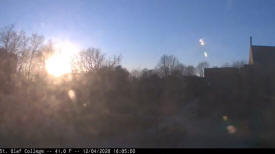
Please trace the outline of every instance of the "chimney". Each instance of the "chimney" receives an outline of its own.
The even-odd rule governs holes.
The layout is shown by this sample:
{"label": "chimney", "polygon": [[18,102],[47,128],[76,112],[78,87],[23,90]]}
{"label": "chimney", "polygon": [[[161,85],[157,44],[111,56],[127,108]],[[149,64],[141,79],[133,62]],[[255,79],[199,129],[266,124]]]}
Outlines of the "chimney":
{"label": "chimney", "polygon": [[250,46],[252,46],[252,36],[250,36]]}

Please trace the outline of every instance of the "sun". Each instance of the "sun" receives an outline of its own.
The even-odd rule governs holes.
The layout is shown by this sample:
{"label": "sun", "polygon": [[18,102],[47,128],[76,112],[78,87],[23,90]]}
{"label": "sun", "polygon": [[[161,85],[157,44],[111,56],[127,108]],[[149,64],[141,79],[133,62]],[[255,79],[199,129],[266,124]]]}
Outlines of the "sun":
{"label": "sun", "polygon": [[69,41],[61,41],[63,42],[56,43],[54,46],[54,52],[46,61],[46,69],[49,74],[55,76],[55,77],[59,77],[61,76],[72,72],[72,63],[73,57],[77,54],[78,50],[78,47],[74,44]]}
{"label": "sun", "polygon": [[47,60],[46,65],[47,72],[52,75],[56,77],[59,77],[60,76],[71,72],[71,67],[70,65],[72,64],[68,63],[68,62],[64,56],[59,54],[56,54],[54,55]]}

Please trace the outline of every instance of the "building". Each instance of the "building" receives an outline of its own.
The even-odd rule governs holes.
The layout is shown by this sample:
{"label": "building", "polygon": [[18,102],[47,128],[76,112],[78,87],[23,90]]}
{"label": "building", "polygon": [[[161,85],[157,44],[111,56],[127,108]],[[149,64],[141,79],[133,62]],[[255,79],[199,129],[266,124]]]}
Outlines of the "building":
{"label": "building", "polygon": [[274,67],[275,67],[275,46],[257,46],[252,44],[252,37],[250,37],[250,44],[249,61],[249,65],[258,65],[264,67],[269,67],[267,68]]}
{"label": "building", "polygon": [[249,62],[249,63],[239,68],[232,67],[210,68],[206,68],[204,72],[205,73],[204,75],[207,81],[212,87],[216,87],[228,89],[235,89],[238,87],[242,86],[244,84],[248,84],[260,83],[269,84],[263,82],[270,78],[275,77],[275,47],[271,46],[261,46],[253,45],[252,42],[252,38],[250,37],[249,61]]}

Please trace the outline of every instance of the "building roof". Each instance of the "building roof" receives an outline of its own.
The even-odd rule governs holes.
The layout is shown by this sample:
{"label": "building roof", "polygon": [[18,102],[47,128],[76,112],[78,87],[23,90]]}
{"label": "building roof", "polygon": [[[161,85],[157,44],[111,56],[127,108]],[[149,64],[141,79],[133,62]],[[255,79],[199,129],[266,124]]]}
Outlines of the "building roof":
{"label": "building roof", "polygon": [[250,58],[251,58],[249,63],[251,64],[264,65],[275,66],[275,46],[259,46],[251,45],[250,52]]}

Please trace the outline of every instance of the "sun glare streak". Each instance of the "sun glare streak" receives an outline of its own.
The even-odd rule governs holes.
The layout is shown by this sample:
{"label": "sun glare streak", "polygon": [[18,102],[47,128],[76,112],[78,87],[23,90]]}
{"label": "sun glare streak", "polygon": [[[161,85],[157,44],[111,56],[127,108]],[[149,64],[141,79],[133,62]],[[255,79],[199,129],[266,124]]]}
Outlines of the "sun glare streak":
{"label": "sun glare streak", "polygon": [[75,54],[79,51],[76,45],[68,41],[62,41],[64,42],[60,42],[54,45],[54,54],[49,57],[46,62],[46,68],[48,73],[56,77],[59,77],[65,74],[71,73],[72,71],[72,61]]}

